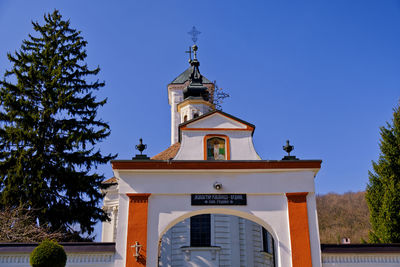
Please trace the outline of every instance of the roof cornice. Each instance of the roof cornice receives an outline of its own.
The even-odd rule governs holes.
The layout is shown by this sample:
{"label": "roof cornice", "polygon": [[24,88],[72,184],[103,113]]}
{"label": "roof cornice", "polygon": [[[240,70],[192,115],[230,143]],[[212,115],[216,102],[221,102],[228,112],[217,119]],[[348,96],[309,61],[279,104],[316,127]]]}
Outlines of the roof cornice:
{"label": "roof cornice", "polygon": [[295,160],[291,161],[287,160],[267,161],[263,160],[245,161],[232,160],[222,161],[212,161],[198,160],[194,161],[190,160],[178,161],[170,160],[172,161],[165,161],[149,160],[145,161],[131,160],[113,160],[111,162],[113,170],[220,170],[224,169],[233,170],[266,170],[279,169],[283,170],[304,169],[311,169],[316,170],[321,168],[322,160]]}

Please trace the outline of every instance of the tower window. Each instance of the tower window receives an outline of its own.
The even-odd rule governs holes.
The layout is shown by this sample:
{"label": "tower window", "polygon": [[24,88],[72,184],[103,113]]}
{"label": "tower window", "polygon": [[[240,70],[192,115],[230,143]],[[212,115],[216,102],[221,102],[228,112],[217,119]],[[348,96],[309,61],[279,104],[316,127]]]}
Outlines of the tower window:
{"label": "tower window", "polygon": [[195,118],[199,117],[199,114],[198,113],[194,113],[193,118]]}
{"label": "tower window", "polygon": [[225,139],[223,138],[218,137],[215,137],[207,139],[207,160],[225,160],[226,158],[226,150]]}
{"label": "tower window", "polygon": [[262,235],[263,251],[270,254],[274,254],[274,242],[271,234],[263,227],[262,230]]}
{"label": "tower window", "polygon": [[209,214],[202,214],[204,215],[199,215],[191,217],[190,220],[190,246],[193,247],[207,247],[211,246],[211,215]]}
{"label": "tower window", "polygon": [[187,120],[187,115],[185,115],[184,118],[184,122],[188,121]]}

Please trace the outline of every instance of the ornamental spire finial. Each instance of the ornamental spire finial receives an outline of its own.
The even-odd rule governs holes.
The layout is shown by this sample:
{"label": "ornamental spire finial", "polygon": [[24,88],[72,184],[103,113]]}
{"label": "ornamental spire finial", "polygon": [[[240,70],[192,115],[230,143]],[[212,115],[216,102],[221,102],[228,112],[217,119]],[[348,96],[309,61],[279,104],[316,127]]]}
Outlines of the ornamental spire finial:
{"label": "ornamental spire finial", "polygon": [[198,47],[195,43],[192,47],[194,55],[194,60],[197,60],[197,53]]}
{"label": "ornamental spire finial", "polygon": [[288,155],[283,157],[282,160],[297,160],[299,159],[294,156],[290,155],[290,153],[294,148],[294,147],[292,144],[291,146],[288,139],[285,146],[283,146],[283,150],[287,152],[288,154]]}
{"label": "ornamental spire finial", "polygon": [[283,150],[287,152],[288,154],[289,157],[290,155],[290,153],[294,148],[295,147],[289,144],[289,139],[288,141],[287,139],[286,144],[287,145],[283,146]]}
{"label": "ornamental spire finial", "polygon": [[141,155],[142,155],[142,153],[147,147],[147,145],[145,144],[143,144],[143,140],[141,137],[139,140],[140,143],[134,147],[138,150],[139,150]]}
{"label": "ornamental spire finial", "polygon": [[143,144],[143,140],[141,137],[139,140],[140,143],[134,147],[141,152],[139,153],[141,154],[136,154],[136,156],[131,159],[133,160],[149,160],[150,158],[146,155],[142,154],[143,152],[147,147],[147,145],[145,144]]}

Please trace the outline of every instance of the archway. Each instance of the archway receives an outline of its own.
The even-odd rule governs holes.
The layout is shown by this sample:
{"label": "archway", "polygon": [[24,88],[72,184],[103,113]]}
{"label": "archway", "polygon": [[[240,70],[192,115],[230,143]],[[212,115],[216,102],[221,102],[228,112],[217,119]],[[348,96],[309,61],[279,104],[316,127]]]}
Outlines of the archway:
{"label": "archway", "polygon": [[[277,244],[276,235],[269,225],[259,219],[254,218],[252,215],[238,216],[237,211],[233,211],[228,209],[207,209],[205,210],[200,210],[183,215],[168,226],[162,233],[159,240],[159,262],[158,266],[249,266],[272,267],[277,266]],[[255,221],[261,221],[261,224]]]}

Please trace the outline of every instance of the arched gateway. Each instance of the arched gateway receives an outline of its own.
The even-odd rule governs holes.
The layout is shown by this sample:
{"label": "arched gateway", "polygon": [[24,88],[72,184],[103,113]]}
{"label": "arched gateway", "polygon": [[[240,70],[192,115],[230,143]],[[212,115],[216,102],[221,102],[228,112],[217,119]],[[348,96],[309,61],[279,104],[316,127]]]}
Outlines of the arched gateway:
{"label": "arched gateway", "polygon": [[[286,157],[282,160],[261,160],[254,148],[252,138],[255,126],[226,113],[213,109],[210,93],[215,86],[199,73],[199,63],[196,58],[191,60],[189,68],[168,85],[168,94],[171,107],[171,147],[150,159],[139,155],[131,160],[116,160],[111,163],[116,178],[109,181],[114,184],[106,190],[105,209],[109,210],[112,220],[103,225],[103,241],[116,241],[115,266],[157,266],[159,262],[159,246],[163,236],[173,226],[190,218],[198,218],[186,227],[187,231],[177,236],[181,243],[174,243],[170,245],[181,248],[182,253],[200,250],[195,248],[201,245],[201,251],[219,250],[211,238],[204,241],[193,241],[201,230],[207,234],[208,228],[217,227],[228,235],[244,227],[235,224],[233,219],[227,224],[218,226],[212,219],[214,214],[231,215],[253,222],[269,233],[275,244],[274,248],[275,266],[284,267],[321,266],[314,185],[314,179],[320,168],[321,160],[299,160],[294,157]],[[235,259],[242,253],[233,253],[240,241],[231,239],[224,248],[233,255],[230,261],[222,263],[215,259],[215,266],[263,266]],[[185,257],[179,266],[208,266],[193,261],[193,257]],[[247,242],[253,242],[250,235],[255,233],[243,231],[241,238]],[[211,216],[193,217],[201,214],[211,214]]]}

